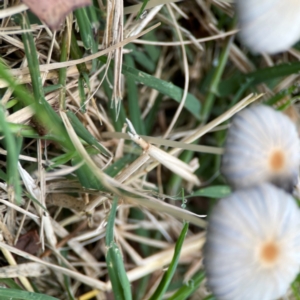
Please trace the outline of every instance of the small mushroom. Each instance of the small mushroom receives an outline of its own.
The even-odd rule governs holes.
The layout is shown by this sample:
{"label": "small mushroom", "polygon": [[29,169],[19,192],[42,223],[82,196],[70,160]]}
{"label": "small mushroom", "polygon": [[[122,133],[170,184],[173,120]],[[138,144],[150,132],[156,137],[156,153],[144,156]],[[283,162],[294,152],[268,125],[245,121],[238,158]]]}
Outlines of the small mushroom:
{"label": "small mushroom", "polygon": [[241,29],[239,33],[241,40],[252,52],[259,53],[267,53],[272,54],[288,50],[290,47],[300,39],[300,20],[299,16],[300,8],[300,1],[290,0],[281,1],[275,0],[236,0],[236,4],[239,27]]}
{"label": "small mushroom", "polygon": [[207,238],[204,248],[204,263],[207,279],[207,284],[218,300],[251,300],[255,299],[264,300],[273,300],[283,296],[286,292],[299,271],[300,263],[300,212],[292,196],[272,185],[266,183],[259,186],[237,191],[227,198],[220,200],[212,210],[209,220],[207,232]]}
{"label": "small mushroom", "polygon": [[296,127],[288,117],[270,107],[263,105],[256,105],[245,109],[236,115],[233,119],[227,135],[224,152],[221,165],[221,171],[228,182],[234,189],[238,189],[256,185],[265,182],[271,182],[291,193],[297,182],[300,162],[300,144],[297,132]]}

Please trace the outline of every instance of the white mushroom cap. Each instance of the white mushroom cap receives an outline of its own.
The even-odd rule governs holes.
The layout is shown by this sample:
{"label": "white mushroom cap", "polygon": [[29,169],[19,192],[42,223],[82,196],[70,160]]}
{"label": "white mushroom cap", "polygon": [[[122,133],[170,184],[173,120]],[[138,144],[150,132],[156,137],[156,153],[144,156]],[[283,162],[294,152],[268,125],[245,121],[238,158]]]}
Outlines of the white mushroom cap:
{"label": "white mushroom cap", "polygon": [[270,300],[277,299],[285,294],[289,286],[299,271],[300,263],[300,212],[292,196],[269,184],[264,184],[260,186],[234,192],[230,197],[218,201],[210,216],[207,233],[207,239],[204,248],[204,263],[208,285],[218,300]]}
{"label": "white mushroom cap", "polygon": [[300,162],[300,144],[296,127],[288,117],[270,107],[263,105],[256,105],[245,109],[236,115],[233,119],[227,135],[224,153],[222,159],[221,171],[231,186],[235,189],[243,188],[256,185],[265,182],[270,182],[290,192],[292,191],[294,186],[297,182]]}
{"label": "white mushroom cap", "polygon": [[272,54],[287,50],[300,39],[300,20],[299,16],[300,12],[300,1],[296,0],[236,0],[237,13],[239,24],[241,30],[239,34],[243,43],[253,52],[260,53],[268,53]]}

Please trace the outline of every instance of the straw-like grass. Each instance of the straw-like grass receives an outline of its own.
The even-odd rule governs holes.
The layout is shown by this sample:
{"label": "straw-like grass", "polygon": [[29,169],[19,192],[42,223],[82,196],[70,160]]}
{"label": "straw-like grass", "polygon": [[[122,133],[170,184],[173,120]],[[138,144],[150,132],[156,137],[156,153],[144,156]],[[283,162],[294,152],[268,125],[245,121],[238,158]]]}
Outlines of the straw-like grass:
{"label": "straw-like grass", "polygon": [[[230,192],[219,171],[223,143],[230,118],[252,102],[264,100],[280,109],[290,107],[295,123],[299,122],[297,111],[297,83],[300,64],[298,47],[277,56],[253,56],[233,38],[236,32],[233,6],[227,1],[179,1],[145,0],[144,4],[150,5],[147,12],[139,15],[141,5],[137,6],[135,1],[126,1],[124,10],[121,1],[93,1],[93,6],[79,9],[68,16],[60,31],[52,32],[22,5],[6,0],[0,9],[1,25],[0,33],[1,45],[0,84],[1,100],[0,113],[1,149],[0,249],[2,253],[0,280],[4,288],[0,288],[0,299],[153,299],[214,299],[206,288],[202,262],[202,249],[205,239],[206,216],[214,202]],[[293,283],[288,299],[300,299],[299,279]],[[132,123],[131,132],[141,148],[127,134],[126,118]],[[108,11],[107,2],[113,4]]]}

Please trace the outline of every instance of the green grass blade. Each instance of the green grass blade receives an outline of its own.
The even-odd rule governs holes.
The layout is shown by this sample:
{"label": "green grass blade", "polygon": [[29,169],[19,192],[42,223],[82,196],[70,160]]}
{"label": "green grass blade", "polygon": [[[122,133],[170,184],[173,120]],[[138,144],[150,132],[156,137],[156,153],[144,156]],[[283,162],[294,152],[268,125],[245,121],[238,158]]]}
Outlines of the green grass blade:
{"label": "green grass blade", "polygon": [[[127,93],[127,98],[129,106],[129,117],[134,127],[139,134],[145,134],[145,128],[144,123],[141,116],[141,113],[139,105],[139,100],[138,89],[135,81],[131,77],[127,77],[126,79]],[[127,65],[134,68],[135,66],[134,61],[131,55],[125,55],[125,61]],[[131,47],[128,48],[131,49]]]}
{"label": "green grass blade", "polygon": [[[223,186],[219,185],[221,186],[211,186],[197,190],[190,195],[184,197],[187,198],[198,196],[213,198],[218,198],[216,199],[227,197],[231,192],[231,190],[229,186]],[[178,201],[180,199],[182,199],[178,197]]]}
{"label": "green grass blade", "polygon": [[101,12],[98,6],[94,6],[96,5],[100,5],[95,1],[94,0],[94,5],[90,6],[87,6],[86,8],[89,19],[94,33],[99,29],[100,25],[99,16],[101,16]]}
{"label": "green grass blade", "polygon": [[105,147],[102,146],[99,142],[83,125],[74,113],[68,110],[67,115],[77,135],[85,141],[90,145],[95,147],[96,148],[102,153],[105,155],[110,156],[109,152],[107,151]]}
{"label": "green grass blade", "polygon": [[204,272],[199,272],[201,273],[197,273],[187,284],[185,284],[174,293],[169,299],[170,300],[184,300],[186,299],[196,291],[199,287],[199,286],[205,277],[204,274]]}
{"label": "green grass blade", "polygon": [[139,19],[144,10],[146,6],[149,1],[150,0],[143,0],[142,6],[141,7],[137,15],[136,19]]}
{"label": "green grass blade", "polygon": [[5,117],[5,113],[4,109],[2,105],[0,105],[0,128],[3,133],[5,138],[4,142],[6,147],[7,153],[7,176],[8,182],[7,180],[8,188],[11,194],[11,187],[13,191],[12,195],[16,200],[19,205],[21,202],[21,196],[22,190],[18,170],[18,163],[19,149],[16,138],[13,135],[10,129]]}
{"label": "green grass blade", "polygon": [[[64,280],[63,279],[65,287],[68,296],[68,300],[76,300],[73,293],[72,286],[71,278],[68,276],[64,274],[63,276]],[[66,260],[68,256],[68,251],[62,249],[61,254]],[[65,268],[67,267],[62,261],[61,266]]]}
{"label": "green grass blade", "polygon": [[116,243],[113,242],[109,247],[107,251],[106,261],[107,261],[108,270],[110,278],[114,278],[115,275],[112,275],[112,273],[116,273],[117,277],[117,279],[116,277],[117,282],[112,283],[114,295],[116,300],[120,299],[121,300],[130,300],[132,299],[130,283],[127,276],[123,261],[123,258],[121,253]]}
{"label": "green grass blade", "polygon": [[[70,53],[72,59],[75,60],[79,59],[83,57],[83,54],[79,46],[78,46],[75,34],[72,29]],[[82,64],[77,64],[76,66],[78,70],[81,74],[85,73],[88,74],[89,72],[85,63],[80,63]]]}
{"label": "green grass blade", "polygon": [[80,110],[82,113],[86,113],[86,107],[85,100],[86,102],[85,89],[85,78],[83,76],[79,76],[78,81],[78,86],[80,102]]}
{"label": "green grass blade", "polygon": [[79,31],[84,47],[87,50],[91,50],[94,48],[93,45],[95,42],[92,33],[91,28],[92,28],[89,17],[88,16],[86,8],[84,7],[85,8],[80,8],[74,11],[78,23]]}
{"label": "green grass blade", "polygon": [[48,171],[54,169],[59,166],[68,163],[73,158],[77,155],[76,154],[71,152],[70,152],[57,156],[52,159],[51,160],[52,164],[46,169]]}
{"label": "green grass blade", "polygon": [[144,295],[146,294],[148,286],[149,286],[149,282],[151,278],[151,274],[143,277],[138,281],[138,289],[135,289],[134,291],[133,298],[134,300],[145,299],[145,297]]}
{"label": "green grass blade", "polygon": [[127,155],[126,155],[114,162],[113,164],[106,168],[104,172],[111,177],[114,177],[129,164],[133,161],[135,160],[136,156],[129,154]]}
{"label": "green grass blade", "polygon": [[[106,190],[95,175],[91,172],[89,168],[85,164],[75,171],[75,172],[82,186],[88,189],[92,189],[102,191],[106,191]],[[123,169],[124,169],[127,164],[132,162],[134,160],[134,156],[132,155],[126,155],[118,160],[107,168],[105,169],[104,173],[110,176],[110,177],[114,177]],[[72,165],[75,165],[81,162],[81,159],[77,156],[72,159]]]}
{"label": "green grass blade", "polygon": [[[146,218],[142,210],[134,207],[130,209],[130,218],[134,220],[139,223],[146,219]],[[147,229],[141,228],[137,228],[135,231],[136,234],[145,238],[150,238],[151,234],[150,233]],[[140,246],[142,254],[146,257],[150,255],[151,251],[150,247],[149,246],[145,244],[141,244]]]}
{"label": "green grass blade", "polygon": [[46,101],[42,104],[36,102],[32,95],[21,86],[16,83],[14,79],[9,73],[6,69],[4,65],[0,62],[0,77],[7,82],[8,86],[13,90],[18,99],[22,101],[26,105],[32,105],[31,107],[34,111],[38,112],[37,115],[38,119],[50,132],[49,136],[53,136],[53,139],[57,141],[64,147],[67,149],[74,149],[74,148],[62,124],[61,120],[51,107]]}
{"label": "green grass blade", "polygon": [[218,300],[212,295],[208,295],[210,296],[205,297],[203,300]]}
{"label": "green grass blade", "polygon": [[130,286],[124,265],[122,256],[120,251],[118,247],[114,241],[114,224],[115,220],[118,201],[118,197],[114,197],[110,213],[108,220],[106,231],[106,244],[107,250],[106,259],[109,275],[112,285],[114,295],[116,300],[130,300],[132,299]]}
{"label": "green grass blade", "polygon": [[276,79],[293,74],[299,73],[300,69],[300,62],[292,62],[294,63],[283,64],[258,70],[247,74],[240,74],[238,73],[230,78],[220,82],[218,89],[218,94],[223,97],[231,94],[238,90],[241,85],[246,83],[249,80],[251,80],[251,85],[249,86],[254,86],[261,83],[267,83],[272,80]]}
{"label": "green grass blade", "polygon": [[173,257],[169,267],[167,271],[164,275],[160,283],[155,292],[151,297],[149,300],[157,300],[162,299],[172,279],[177,267],[180,256],[181,249],[187,233],[189,225],[189,223],[185,223],[182,230],[177,242],[176,243]]}
{"label": "green grass blade", "polygon": [[40,294],[16,289],[12,289],[0,288],[0,299],[4,299],[4,297],[6,297],[12,300],[18,299],[25,300],[58,300],[58,299],[44,294]]}
{"label": "green grass blade", "polygon": [[[130,44],[126,46],[126,49],[130,49],[131,51],[129,56],[131,57],[148,72],[151,73],[155,72],[156,64],[151,58],[147,53],[140,51],[137,48],[134,44]],[[133,67],[135,66],[133,65],[132,65],[127,62],[126,63],[127,65]],[[125,55],[125,59],[127,56],[129,55]]]}
{"label": "green grass blade", "polygon": [[[178,175],[174,173],[173,173],[170,178],[168,184],[167,183],[168,190],[167,190],[169,195],[175,195],[179,192],[182,187],[182,183],[183,179]],[[180,160],[186,163],[189,163],[193,157],[194,156],[194,152],[192,151],[184,151],[179,157]]]}
{"label": "green grass blade", "polygon": [[292,283],[291,288],[293,292],[293,294],[295,298],[295,300],[300,300],[299,289],[299,285],[298,283],[298,287],[296,283]]}
{"label": "green grass blade", "polygon": [[[144,47],[147,54],[150,58],[156,65],[161,55],[161,51],[162,52],[160,47],[156,47],[155,45],[149,45],[145,44]],[[142,39],[153,41],[157,41],[157,38],[155,34],[155,30],[148,32],[146,35],[142,36]]]}
{"label": "green grass blade", "polygon": [[[66,84],[67,72],[67,68],[60,68],[59,71],[59,83],[62,87],[59,92],[59,101],[61,111],[66,109],[65,96],[66,98]],[[60,47],[61,47],[60,62],[64,62],[68,60],[69,56],[70,49],[69,38],[68,39],[69,32],[68,30],[64,30],[62,37],[62,41]]]}
{"label": "green grass blade", "polygon": [[[13,123],[7,123],[11,132],[17,137],[22,137],[38,139],[48,140],[55,141],[59,143],[62,141],[62,137],[60,136],[55,135],[51,132],[48,133],[42,136],[41,136],[30,126],[21,124]],[[2,133],[2,129],[0,127],[0,133]]]}
{"label": "green grass blade", "polygon": [[[298,88],[298,86],[294,85],[288,88],[281,91],[276,94],[270,98],[264,103],[271,106],[275,106],[277,110],[284,110],[286,107],[287,106],[291,105],[292,101],[292,95]],[[287,99],[288,97],[288,101]]]}
{"label": "green grass blade", "polygon": [[[91,11],[95,9],[94,5],[89,7],[89,8],[86,7],[80,8],[74,11],[78,23],[79,31],[84,47],[84,48],[92,53],[96,53],[98,50],[98,43],[95,41],[92,29],[93,25],[89,17],[89,12],[91,15]],[[97,61],[95,58],[92,62],[92,69],[95,71],[97,67]],[[96,10],[95,13],[96,15]]]}
{"label": "green grass blade", "polygon": [[112,247],[113,247],[113,244],[108,248],[106,256],[107,268],[110,280],[112,284],[112,290],[116,300],[124,300],[123,292],[121,283],[120,282],[118,277],[116,265],[115,260],[114,251]]}
{"label": "green grass blade", "polygon": [[116,215],[118,201],[118,197],[114,197],[108,220],[108,222],[106,228],[106,233],[105,242],[107,247],[109,247],[114,241],[114,223]]}
{"label": "green grass blade", "polygon": [[[84,85],[85,83],[90,90],[90,85],[89,78],[88,73],[89,75],[89,71],[85,63],[82,63],[77,65],[76,66],[80,74],[78,81],[78,86],[80,99],[81,111],[85,113],[85,105],[84,103],[86,99],[84,89]],[[71,35],[71,39],[70,54],[73,60],[79,59],[83,57],[83,53],[78,45],[74,31],[72,29]]]}
{"label": "green grass blade", "polygon": [[1,169],[0,170],[0,179],[6,182],[8,182],[8,177],[6,173]]}
{"label": "green grass blade", "polygon": [[[125,123],[126,115],[123,103],[123,101],[120,102],[120,111],[118,117],[115,109],[113,109],[114,105],[112,101],[112,89],[108,83],[106,79],[103,82],[103,87],[106,95],[109,100],[110,100],[108,106],[108,113],[112,121],[113,126],[116,131],[121,132],[124,124]],[[108,74],[107,75],[109,79],[110,82],[113,82],[113,78],[111,70],[108,70]],[[99,76],[99,80],[101,80],[101,76],[104,74],[100,74]]]}
{"label": "green grass blade", "polygon": [[[127,77],[129,77],[136,82],[141,83],[158,91],[163,94],[168,96],[178,102],[182,101],[183,90],[170,82],[165,81],[132,67],[123,64],[122,69],[122,73]],[[187,96],[184,107],[198,120],[200,120],[201,105],[200,101],[192,94],[188,93]],[[105,63],[107,59],[104,57],[98,58]],[[111,69],[113,66],[113,62],[111,62]]]}
{"label": "green grass blade", "polygon": [[44,93],[45,94],[47,94],[53,92],[62,88],[62,85],[58,84],[55,84],[46,86],[43,87]]}
{"label": "green grass blade", "polygon": [[159,94],[144,121],[146,130],[146,135],[147,135],[151,134],[151,130],[152,130],[157,120],[157,115],[159,111],[160,105],[163,99],[163,95],[161,94]]}
{"label": "green grass blade", "polygon": [[[77,176],[79,181],[82,186],[83,187],[87,189],[92,189],[100,191],[103,190],[103,186],[98,179],[91,170],[87,164],[83,164],[82,166],[75,171],[75,173]],[[75,156],[72,160],[72,165],[74,166],[82,162],[81,158],[77,156]]]}
{"label": "green grass blade", "polygon": [[[37,113],[38,118],[41,122],[47,128],[58,136],[63,136],[65,140],[63,143],[67,147],[72,149],[73,147],[72,143],[70,143],[69,138],[64,128],[60,119],[45,99],[44,94],[39,68],[38,54],[37,53],[32,33],[28,31],[22,34],[22,36],[26,57],[28,61],[28,65],[31,78],[32,82],[35,106],[34,109]],[[29,30],[29,22],[26,13],[22,19],[21,25],[22,29]],[[17,94],[20,90],[19,86],[18,88],[14,89]],[[21,101],[29,97],[21,97]],[[11,79],[8,83],[15,80]],[[25,103],[28,105],[33,103]],[[13,84],[14,88],[17,85]]]}
{"label": "green grass blade", "polygon": [[[141,83],[158,91],[163,94],[168,96],[178,102],[182,101],[183,90],[170,82],[165,81],[148,74],[139,70],[123,64],[122,73],[126,76],[130,77],[137,82]],[[187,96],[184,107],[197,119],[200,120],[201,105],[200,101],[192,94],[188,93]]]}
{"label": "green grass blade", "polygon": [[202,123],[206,123],[209,118],[211,111],[213,107],[218,90],[219,83],[227,62],[231,47],[233,38],[231,37],[227,39],[227,41],[226,45],[224,48],[220,56],[218,65],[215,71],[210,85],[209,92],[205,100],[202,111]]}
{"label": "green grass blade", "polygon": [[22,290],[22,288],[11,278],[1,278],[0,281],[0,283],[2,283],[9,287],[9,288],[17,290]]}
{"label": "green grass blade", "polygon": [[[26,33],[22,33],[22,38],[25,52],[28,63],[29,70],[32,82],[33,92],[36,102],[41,103],[45,102],[42,81],[40,74],[39,67],[38,55],[36,50],[34,41],[33,36],[31,32],[24,32]],[[23,17],[22,20],[21,25],[22,29],[26,30],[30,30],[29,21],[26,12],[25,12]]]}
{"label": "green grass blade", "polygon": [[[194,191],[193,193],[189,195],[185,195],[184,198],[189,199],[187,198],[200,197],[207,197],[209,198],[218,199],[226,197],[230,195],[231,191],[230,187],[225,185],[214,185],[216,186],[211,186]],[[172,197],[173,200],[182,200],[182,196],[178,197]]]}

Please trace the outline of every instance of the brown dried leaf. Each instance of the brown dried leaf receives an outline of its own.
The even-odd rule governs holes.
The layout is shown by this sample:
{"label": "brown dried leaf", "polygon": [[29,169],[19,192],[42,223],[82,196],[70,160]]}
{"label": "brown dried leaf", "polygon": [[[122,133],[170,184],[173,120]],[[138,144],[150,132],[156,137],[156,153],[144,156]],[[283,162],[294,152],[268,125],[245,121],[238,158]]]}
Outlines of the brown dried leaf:
{"label": "brown dried leaf", "polygon": [[44,22],[53,30],[58,30],[65,17],[71,12],[76,9],[82,7],[86,6],[91,5],[91,0],[22,0],[23,3],[27,5],[30,9],[38,18]]}
{"label": "brown dried leaf", "polygon": [[24,251],[33,255],[37,255],[37,254],[41,247],[40,240],[39,236],[36,230],[31,230],[26,233],[20,236],[15,246],[16,248]]}
{"label": "brown dried leaf", "polygon": [[55,193],[53,194],[48,194],[46,200],[47,203],[62,207],[74,209],[78,211],[84,211],[85,207],[85,205],[84,201],[77,200],[76,198],[66,194],[59,193]]}

